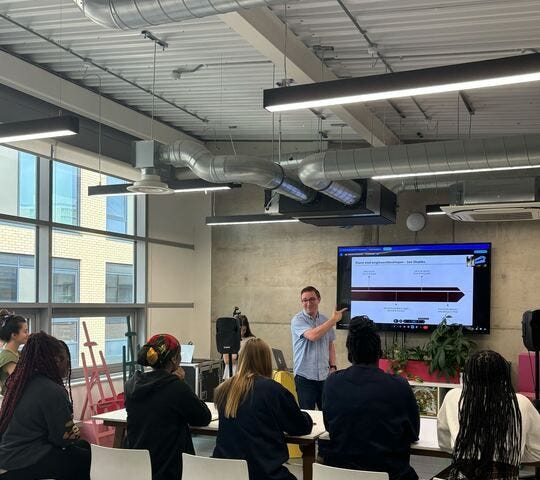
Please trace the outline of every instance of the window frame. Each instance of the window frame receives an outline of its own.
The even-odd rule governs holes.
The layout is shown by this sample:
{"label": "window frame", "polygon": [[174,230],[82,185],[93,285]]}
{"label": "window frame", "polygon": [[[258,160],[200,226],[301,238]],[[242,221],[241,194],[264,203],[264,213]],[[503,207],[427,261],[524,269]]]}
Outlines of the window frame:
{"label": "window frame", "polygon": [[[131,328],[136,334],[138,339],[137,343],[143,343],[146,336],[147,298],[147,254],[149,240],[147,234],[147,196],[136,196],[132,205],[126,205],[126,229],[126,233],[107,230],[106,220],[104,229],[89,228],[81,226],[81,209],[85,192],[81,192],[82,183],[81,178],[83,170],[96,171],[85,166],[78,165],[34,153],[23,149],[7,147],[18,152],[27,153],[36,157],[35,218],[23,217],[18,206],[16,215],[0,213],[0,221],[11,222],[23,226],[33,226],[35,231],[34,268],[36,272],[35,289],[35,302],[3,302],[2,306],[31,318],[30,326],[31,332],[42,331],[52,332],[52,318],[82,318],[91,316],[114,317],[130,317]],[[52,242],[54,230],[61,230],[75,234],[87,233],[99,235],[105,238],[131,241],[133,243],[132,276],[132,302],[119,304],[95,303],[80,303],[80,265],[77,285],[79,297],[77,303],[54,303],[53,298],[53,267]],[[54,221],[54,188],[53,170],[55,161],[77,168],[77,225],[67,224]],[[83,369],[79,367],[73,370],[72,379],[79,379],[83,377]],[[118,363],[108,366],[111,373],[122,372],[122,364]],[[95,350],[97,359],[99,349],[106,350],[105,343]],[[122,179],[116,175],[98,172],[102,174]],[[79,328],[79,338],[83,333]],[[106,285],[106,272],[104,281]],[[4,252],[10,254],[14,252]],[[80,359],[80,349],[78,355]]]}

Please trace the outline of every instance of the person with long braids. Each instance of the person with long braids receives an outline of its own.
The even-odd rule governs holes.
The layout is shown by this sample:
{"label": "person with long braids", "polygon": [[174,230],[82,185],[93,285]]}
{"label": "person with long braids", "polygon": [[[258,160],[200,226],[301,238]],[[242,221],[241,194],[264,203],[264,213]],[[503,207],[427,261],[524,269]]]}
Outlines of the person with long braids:
{"label": "person with long braids", "polygon": [[292,393],[272,379],[271,350],[267,343],[258,338],[248,338],[239,355],[237,374],[223,383],[215,390],[214,398],[219,414],[219,429],[213,456],[217,458],[243,459],[247,461],[250,480],[294,480],[295,478],[283,464],[289,457],[286,442],[285,431],[290,435],[305,435],[311,432],[313,423],[309,414],[301,411]]}
{"label": "person with long braids", "polygon": [[189,426],[207,426],[211,420],[211,413],[205,403],[198,398],[184,381],[184,371],[179,365],[181,356],[180,343],[174,336],[166,334],[158,334],[151,337],[139,352],[137,361],[140,365],[152,367],[152,371],[144,372],[137,371],[125,385],[125,403],[127,414],[127,437],[126,446],[129,448],[150,450],[153,480],[180,480],[182,473],[182,453],[195,454]]}
{"label": "person with long braids", "polygon": [[71,369],[69,350],[65,343],[43,332],[30,334],[14,371],[7,381],[7,391],[0,413],[0,480],[22,480],[54,478],[56,480],[89,480],[90,464],[90,448],[87,442],[79,440],[79,431],[73,421],[73,406],[70,384]]}
{"label": "person with long braids", "polygon": [[449,452],[453,452],[453,460],[449,468],[437,475],[453,479],[464,478],[477,480],[492,479],[511,480],[518,479],[519,463],[540,461],[540,415],[534,407],[531,401],[524,396],[516,393],[511,382],[510,365],[501,355],[494,351],[486,350],[473,353],[466,363],[463,374],[463,388],[455,388],[447,393],[438,415],[438,439],[440,447]]}
{"label": "person with long braids", "polygon": [[6,390],[5,385],[7,378],[12,374],[19,359],[19,348],[26,343],[28,336],[28,327],[26,319],[20,315],[16,315],[3,308],[0,312],[0,338],[4,343],[3,348],[0,352],[0,394],[4,396]]}
{"label": "person with long braids", "polygon": [[378,368],[378,361],[382,355],[381,340],[373,322],[367,316],[355,316],[350,323],[346,343],[349,361],[353,364],[349,368],[335,372],[327,378],[323,392],[323,419],[331,440],[327,444],[320,443],[319,450],[326,465],[349,469],[388,472],[390,480],[417,480],[418,476],[410,464],[410,445],[418,439],[420,424],[419,410],[412,390],[406,379],[396,375],[389,374]]}

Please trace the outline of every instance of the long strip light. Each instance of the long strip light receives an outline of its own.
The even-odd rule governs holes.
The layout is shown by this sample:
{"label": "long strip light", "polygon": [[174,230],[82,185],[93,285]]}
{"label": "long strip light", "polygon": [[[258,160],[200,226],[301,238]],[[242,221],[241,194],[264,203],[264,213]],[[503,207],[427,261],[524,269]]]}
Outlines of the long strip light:
{"label": "long strip light", "polygon": [[72,116],[62,116],[58,117],[54,117],[39,119],[17,122],[11,122],[0,124],[0,143],[4,143],[27,140],[60,137],[74,135],[79,133],[79,118]]}
{"label": "long strip light", "polygon": [[500,171],[535,169],[540,168],[540,165],[523,165],[521,166],[495,167],[491,168],[466,169],[447,171],[435,171],[412,173],[393,174],[372,176],[372,180],[383,180],[401,178],[420,177],[440,175],[450,175],[461,174],[476,173]]}
{"label": "long strip light", "polygon": [[[447,213],[442,210],[441,209],[441,205],[437,204],[433,204],[429,205],[426,205],[425,209],[426,215],[447,215],[445,214]],[[446,206],[448,205],[443,205]]]}
{"label": "long strip light", "polygon": [[282,215],[256,214],[249,215],[223,216],[206,217],[206,225],[211,226],[240,225],[253,224],[286,223],[296,223],[300,221],[296,218],[286,217]]}
{"label": "long strip light", "polygon": [[[168,181],[173,193],[207,192],[230,190],[230,189],[240,187],[240,185],[231,183],[227,184],[213,184],[200,179],[194,179],[190,180],[174,180]],[[88,196],[111,196],[134,195],[142,195],[142,192],[132,192],[126,188],[134,184],[131,183],[127,183],[123,184],[105,185],[88,186]]]}
{"label": "long strip light", "polygon": [[405,97],[433,94],[540,81],[540,52],[532,54],[445,66],[333,81],[264,90],[263,107],[271,112],[275,112],[322,107]]}

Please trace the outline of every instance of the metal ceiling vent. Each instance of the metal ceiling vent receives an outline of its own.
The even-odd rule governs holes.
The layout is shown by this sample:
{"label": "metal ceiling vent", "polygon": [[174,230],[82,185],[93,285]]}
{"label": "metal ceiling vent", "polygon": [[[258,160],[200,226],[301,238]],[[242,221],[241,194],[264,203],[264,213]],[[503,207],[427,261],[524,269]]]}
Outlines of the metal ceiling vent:
{"label": "metal ceiling vent", "polygon": [[238,11],[243,9],[260,7],[286,3],[284,0],[145,0],[73,0],[82,11],[87,18],[104,27],[115,29],[129,30],[204,17]]}
{"label": "metal ceiling vent", "polygon": [[173,192],[166,183],[162,182],[159,174],[150,168],[141,169],[141,179],[135,182],[131,185],[127,187],[127,190],[134,193],[147,194],[169,194]]}

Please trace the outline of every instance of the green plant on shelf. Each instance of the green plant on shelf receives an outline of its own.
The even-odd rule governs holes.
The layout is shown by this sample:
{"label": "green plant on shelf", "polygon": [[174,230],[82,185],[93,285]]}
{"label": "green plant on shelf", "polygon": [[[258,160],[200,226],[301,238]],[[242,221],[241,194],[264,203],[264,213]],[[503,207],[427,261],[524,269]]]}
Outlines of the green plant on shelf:
{"label": "green plant on shelf", "polygon": [[449,315],[445,315],[439,325],[432,333],[430,340],[426,346],[427,352],[430,358],[430,365],[429,369],[430,373],[438,372],[439,376],[444,375],[447,380],[451,377],[456,376],[463,368],[470,353],[475,346],[475,342],[465,337],[462,325],[448,324],[447,320],[452,317]]}

